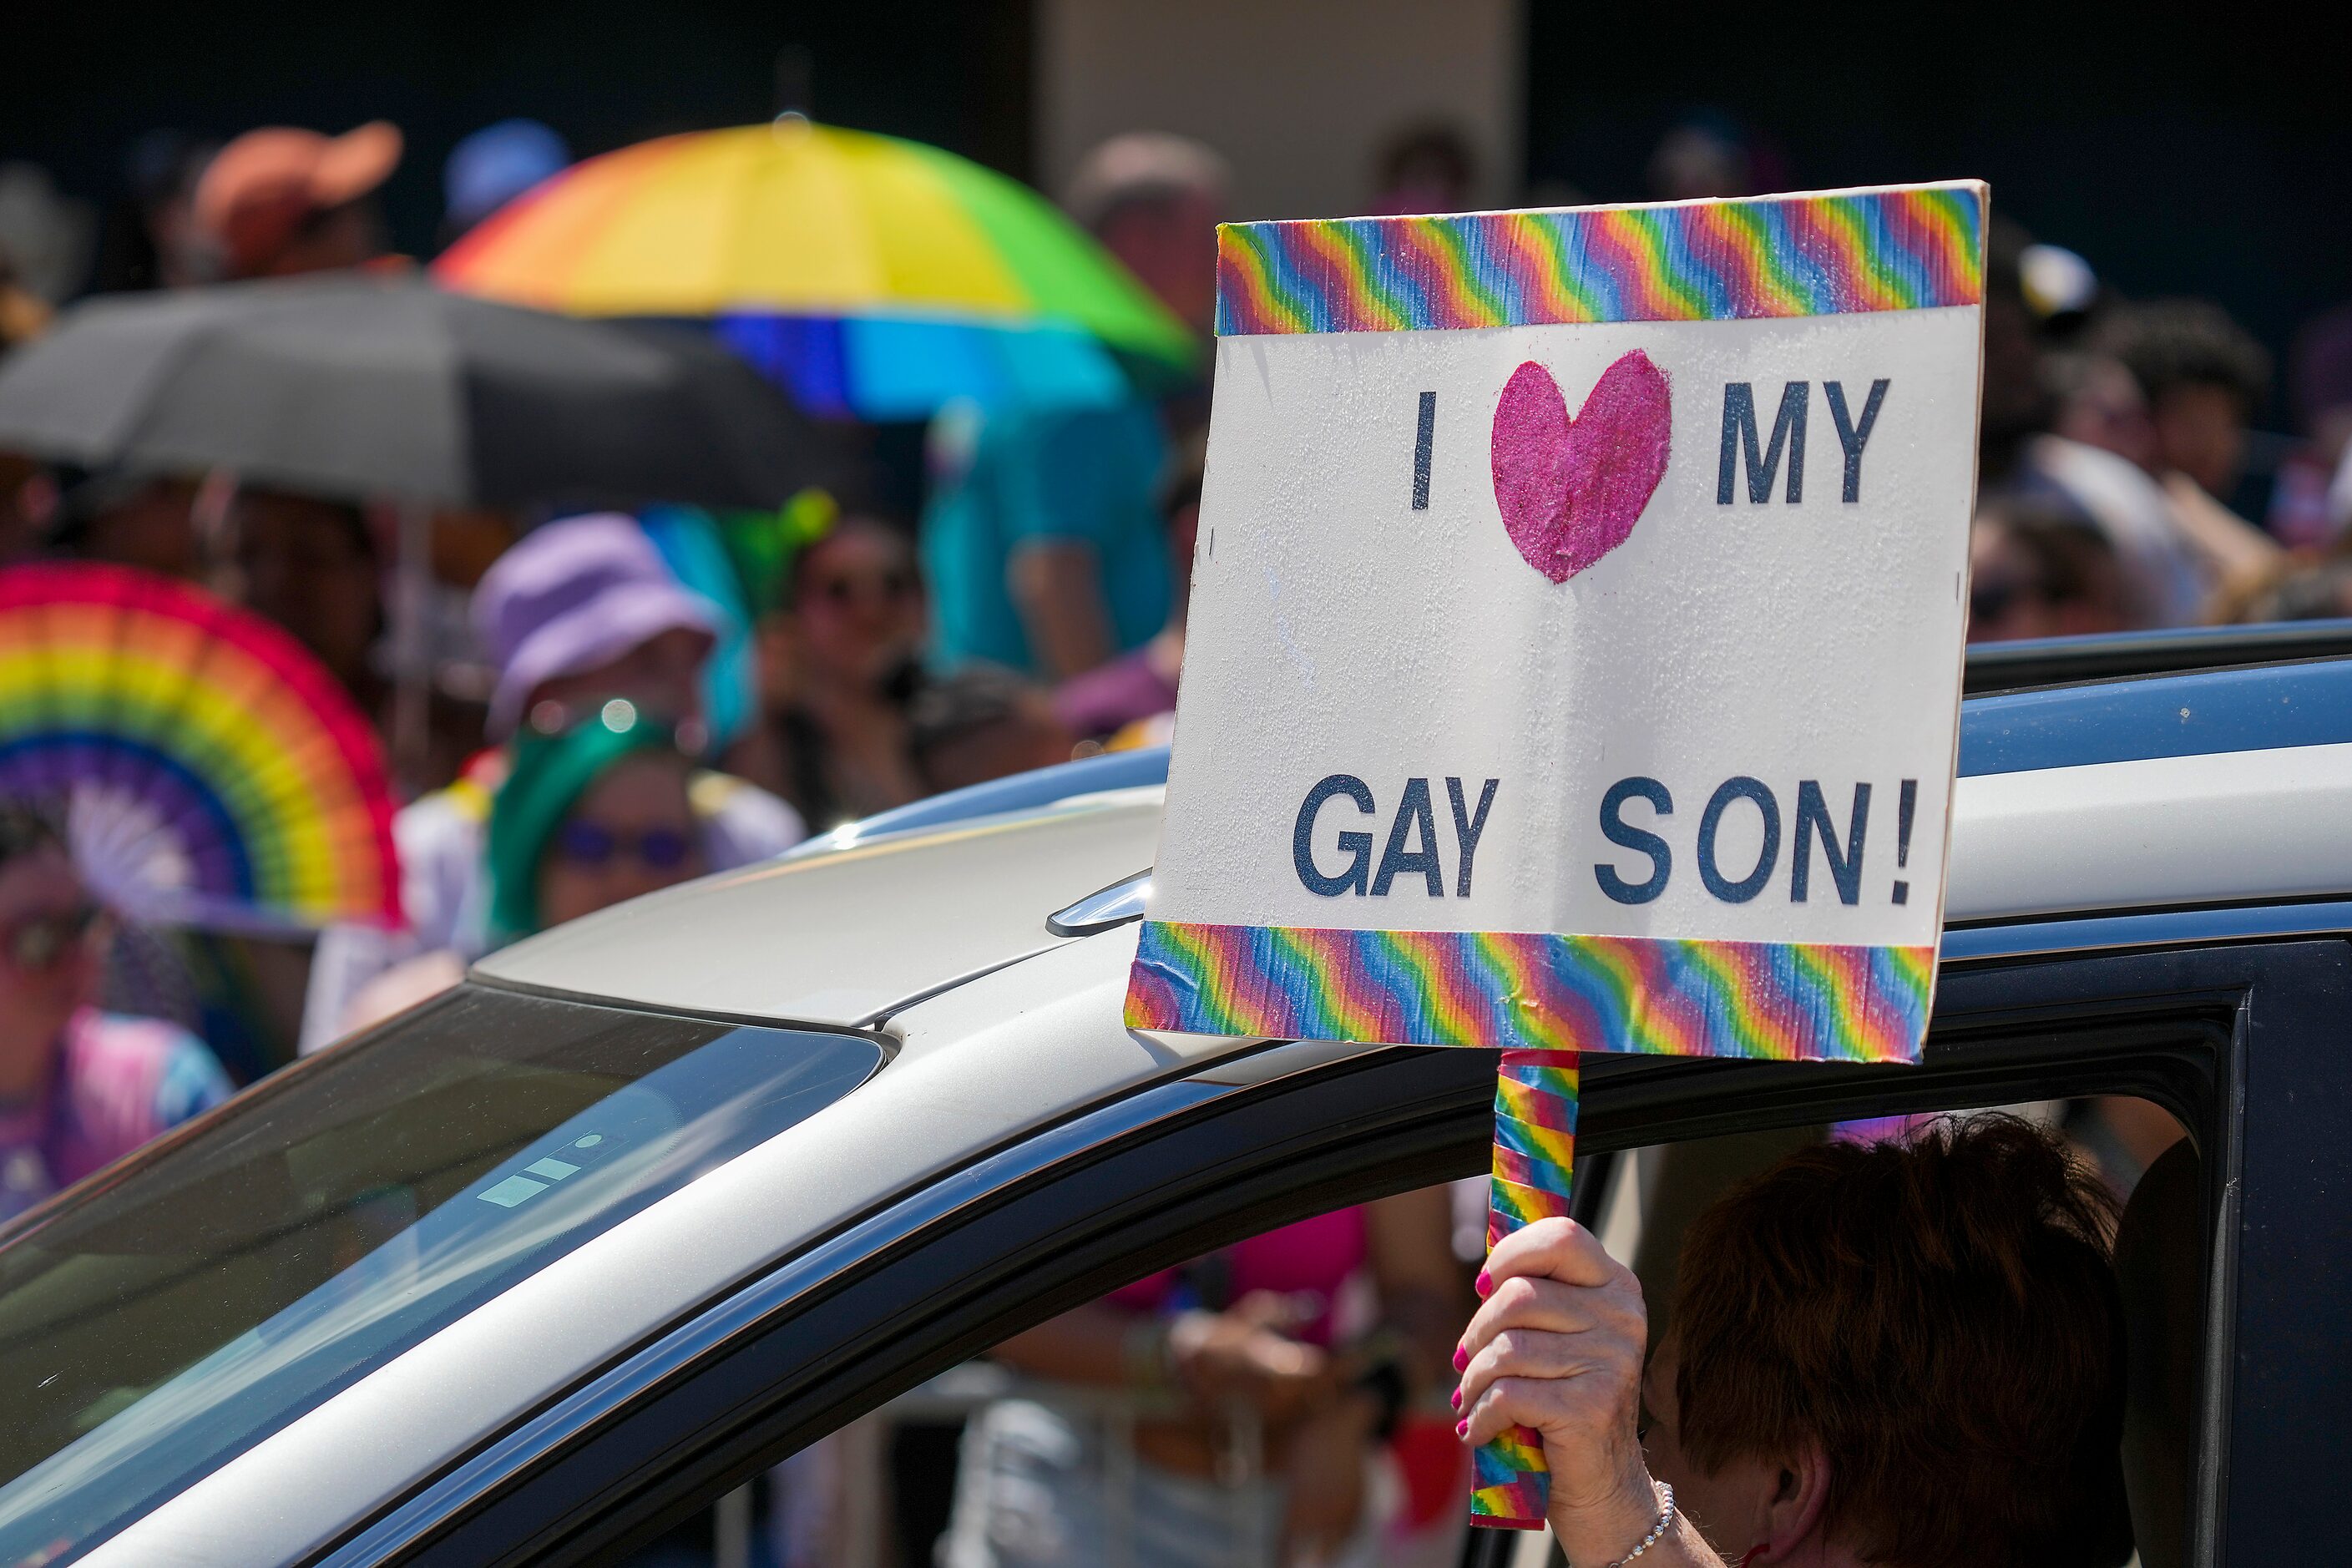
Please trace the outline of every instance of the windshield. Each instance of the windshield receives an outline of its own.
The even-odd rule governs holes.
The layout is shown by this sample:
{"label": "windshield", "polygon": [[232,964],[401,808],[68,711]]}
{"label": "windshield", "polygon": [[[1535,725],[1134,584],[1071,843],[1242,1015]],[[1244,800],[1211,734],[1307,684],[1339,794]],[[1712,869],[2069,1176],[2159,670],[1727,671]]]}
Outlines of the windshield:
{"label": "windshield", "polygon": [[244,1094],[194,1130],[105,1173],[0,1238],[0,1563],[68,1561],[198,1478],[516,1282],[689,1181],[848,1094],[882,1064],[882,1047],[866,1036],[741,1026],[528,996],[469,984]]}

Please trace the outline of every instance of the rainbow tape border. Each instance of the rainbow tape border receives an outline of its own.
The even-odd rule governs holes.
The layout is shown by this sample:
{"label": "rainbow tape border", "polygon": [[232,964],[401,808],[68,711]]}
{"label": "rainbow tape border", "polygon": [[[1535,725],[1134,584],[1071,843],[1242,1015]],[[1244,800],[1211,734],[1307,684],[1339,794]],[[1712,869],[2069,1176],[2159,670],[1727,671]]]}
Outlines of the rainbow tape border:
{"label": "rainbow tape border", "polygon": [[[1487,1247],[1538,1218],[1569,1216],[1579,1096],[1579,1054],[1572,1051],[1514,1050],[1503,1052],[1497,1073]],[[1548,1471],[1538,1433],[1516,1427],[1484,1445],[1474,1454],[1471,1523],[1492,1528],[1541,1529],[1547,1521]]]}
{"label": "rainbow tape border", "polygon": [[1669,205],[1426,216],[1287,221],[1226,225],[1220,228],[1217,329],[1220,336],[1461,329],[1605,321],[1738,320],[1898,310],[1981,303],[1986,186],[1973,181],[1943,184]]}
{"label": "rainbow tape border", "polygon": [[1389,931],[1143,921],[1125,1011],[1129,1026],[1216,1035],[1791,1060],[1915,1062],[1925,1034],[1935,973],[1935,946],[1866,947],[1497,932]]}

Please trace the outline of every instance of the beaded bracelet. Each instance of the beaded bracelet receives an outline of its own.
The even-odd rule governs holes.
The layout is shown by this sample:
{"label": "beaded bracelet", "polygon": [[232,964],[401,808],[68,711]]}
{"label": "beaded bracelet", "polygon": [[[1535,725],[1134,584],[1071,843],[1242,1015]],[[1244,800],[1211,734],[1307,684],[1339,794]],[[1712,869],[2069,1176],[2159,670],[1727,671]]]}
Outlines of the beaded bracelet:
{"label": "beaded bracelet", "polygon": [[1624,1568],[1659,1542],[1668,1531],[1675,1516],[1674,1491],[1670,1484],[1656,1483],[1661,1503],[1661,1512],[1654,1527],[1633,1549],[1611,1564],[1608,1568]]}

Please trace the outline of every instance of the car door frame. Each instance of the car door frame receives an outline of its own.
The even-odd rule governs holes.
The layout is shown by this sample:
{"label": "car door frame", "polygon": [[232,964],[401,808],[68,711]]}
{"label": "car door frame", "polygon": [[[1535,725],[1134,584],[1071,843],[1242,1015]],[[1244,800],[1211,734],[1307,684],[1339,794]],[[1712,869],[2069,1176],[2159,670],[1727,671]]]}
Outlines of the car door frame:
{"label": "car door frame", "polygon": [[[1143,1273],[1328,1207],[1484,1171],[1491,1125],[1491,1052],[1269,1046],[1255,1073],[1229,1067],[1161,1080],[1007,1146],[845,1228],[680,1321],[331,1543],[313,1562],[602,1562],[669,1526],[802,1446],[1013,1332]],[[2326,1235],[2326,1215],[2344,1215],[2352,1153],[2303,1146],[2351,1105],[2340,1023],[2352,991],[2352,944],[2323,938],[1988,959],[1946,965],[1925,1063],[1915,1068],[1597,1058],[1586,1063],[1580,1156],[1742,1130],[2096,1093],[2139,1094],[2175,1114],[2204,1152],[2212,1268],[2205,1362],[2194,1562],[2210,1564],[2324,1540],[2325,1467],[2352,1431],[2352,1354],[2323,1331],[2352,1307],[2343,1240]],[[2283,1342],[2301,1363],[2292,1372],[2267,1348]]]}

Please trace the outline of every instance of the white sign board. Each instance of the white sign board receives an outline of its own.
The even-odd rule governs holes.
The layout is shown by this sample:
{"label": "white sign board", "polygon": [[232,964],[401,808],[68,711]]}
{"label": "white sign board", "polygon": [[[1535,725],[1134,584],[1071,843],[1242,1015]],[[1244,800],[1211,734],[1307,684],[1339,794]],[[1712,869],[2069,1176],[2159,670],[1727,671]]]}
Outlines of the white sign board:
{"label": "white sign board", "polygon": [[1958,725],[1980,356],[1983,186],[1960,184],[1648,207],[1229,226],[1223,235],[1216,390],[1167,813],[1128,1012],[1138,1027],[1391,1042],[1864,1060],[1916,1059],[1932,986]]}

